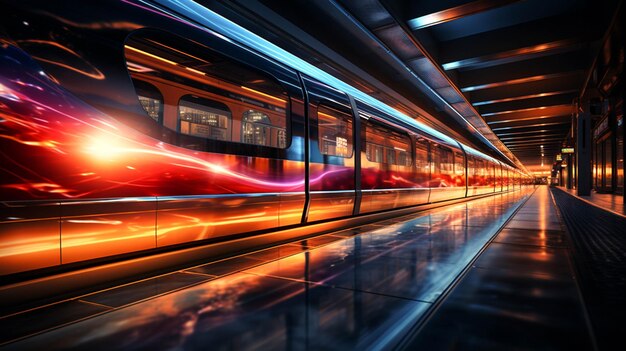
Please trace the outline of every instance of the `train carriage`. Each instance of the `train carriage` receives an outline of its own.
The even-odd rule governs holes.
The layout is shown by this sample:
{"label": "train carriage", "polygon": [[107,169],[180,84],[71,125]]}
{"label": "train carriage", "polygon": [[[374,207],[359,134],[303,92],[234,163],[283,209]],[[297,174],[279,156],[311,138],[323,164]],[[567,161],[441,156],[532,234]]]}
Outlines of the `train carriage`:
{"label": "train carriage", "polygon": [[181,7],[179,3],[133,1],[92,3],[88,9],[61,1],[37,5],[45,7],[33,11],[28,1],[12,3],[2,15],[0,81],[1,152],[0,190],[0,276],[107,260],[123,259],[128,254],[143,254],[195,244],[236,239],[272,230],[503,191],[518,190],[523,175],[510,166],[422,124],[274,46],[206,9]]}

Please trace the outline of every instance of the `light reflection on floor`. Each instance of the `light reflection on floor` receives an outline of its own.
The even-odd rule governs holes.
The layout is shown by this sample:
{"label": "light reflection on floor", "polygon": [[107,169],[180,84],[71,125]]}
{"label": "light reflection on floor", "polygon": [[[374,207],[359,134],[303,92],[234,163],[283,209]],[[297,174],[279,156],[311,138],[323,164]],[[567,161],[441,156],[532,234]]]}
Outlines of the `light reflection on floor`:
{"label": "light reflection on floor", "polygon": [[[456,277],[491,238],[529,193],[514,192],[450,206],[421,215],[406,216],[384,222],[385,226],[369,226],[367,230],[353,237],[341,232],[333,234],[335,240],[326,245],[303,252],[295,250],[291,256],[263,264],[258,252],[247,259],[254,267],[182,290],[133,304],[8,345],[7,349],[190,349],[360,349],[373,347],[390,348],[419,320]],[[197,267],[185,274],[199,273]]]}

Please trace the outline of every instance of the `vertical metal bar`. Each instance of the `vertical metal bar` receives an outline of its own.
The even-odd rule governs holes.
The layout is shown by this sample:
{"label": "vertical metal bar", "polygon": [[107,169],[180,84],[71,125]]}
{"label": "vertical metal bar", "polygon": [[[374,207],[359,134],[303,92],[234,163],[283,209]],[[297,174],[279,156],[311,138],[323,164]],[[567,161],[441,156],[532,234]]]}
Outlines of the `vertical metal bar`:
{"label": "vertical metal bar", "polygon": [[304,181],[305,193],[305,201],[301,221],[302,224],[307,222],[311,198],[310,197],[310,124],[309,101],[308,93],[301,74],[298,71],[298,77],[303,91],[304,99],[304,147],[305,177]]}
{"label": "vertical metal bar", "polygon": [[352,110],[353,120],[354,120],[353,127],[353,134],[354,156],[355,157],[354,164],[354,176],[355,200],[353,210],[353,215],[359,215],[360,207],[362,197],[361,184],[361,122],[355,100],[352,96],[348,95],[348,96]]}
{"label": "vertical metal bar", "polygon": [[581,141],[575,151],[578,166],[577,177],[577,191],[578,195],[590,195],[592,179],[591,178],[591,154],[592,144],[590,141],[591,136],[589,103],[586,103],[582,112],[579,111],[577,118],[579,128],[577,128],[577,140]]}

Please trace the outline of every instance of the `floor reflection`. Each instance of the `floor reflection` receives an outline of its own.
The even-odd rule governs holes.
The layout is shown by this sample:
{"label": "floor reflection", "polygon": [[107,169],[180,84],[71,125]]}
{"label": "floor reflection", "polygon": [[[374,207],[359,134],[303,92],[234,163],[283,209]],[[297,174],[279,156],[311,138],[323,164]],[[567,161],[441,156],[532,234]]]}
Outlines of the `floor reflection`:
{"label": "floor reflection", "polygon": [[[354,229],[337,233],[315,244],[323,245],[302,252],[294,248],[286,258],[282,252],[270,251],[246,258],[255,264],[252,268],[129,306],[6,346],[10,349],[208,349],[214,350],[249,349],[319,349],[338,350],[393,347],[422,316],[526,198],[529,193],[518,192],[489,197],[424,213],[386,221],[385,226],[363,226],[355,234]],[[222,264],[192,268],[208,274],[222,274]],[[275,259],[263,264],[263,259]]]}

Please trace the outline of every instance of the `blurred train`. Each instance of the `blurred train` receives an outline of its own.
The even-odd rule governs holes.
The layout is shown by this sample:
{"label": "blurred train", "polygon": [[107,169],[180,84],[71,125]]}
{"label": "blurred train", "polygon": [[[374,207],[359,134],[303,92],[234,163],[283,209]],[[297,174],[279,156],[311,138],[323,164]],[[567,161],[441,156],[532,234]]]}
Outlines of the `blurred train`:
{"label": "blurred train", "polygon": [[422,124],[293,56],[194,2],[126,0],[78,3],[65,1],[3,3],[1,17],[0,101],[0,275],[4,276],[166,248],[255,235],[273,228],[284,228],[488,193],[514,190],[531,181],[524,173]]}

